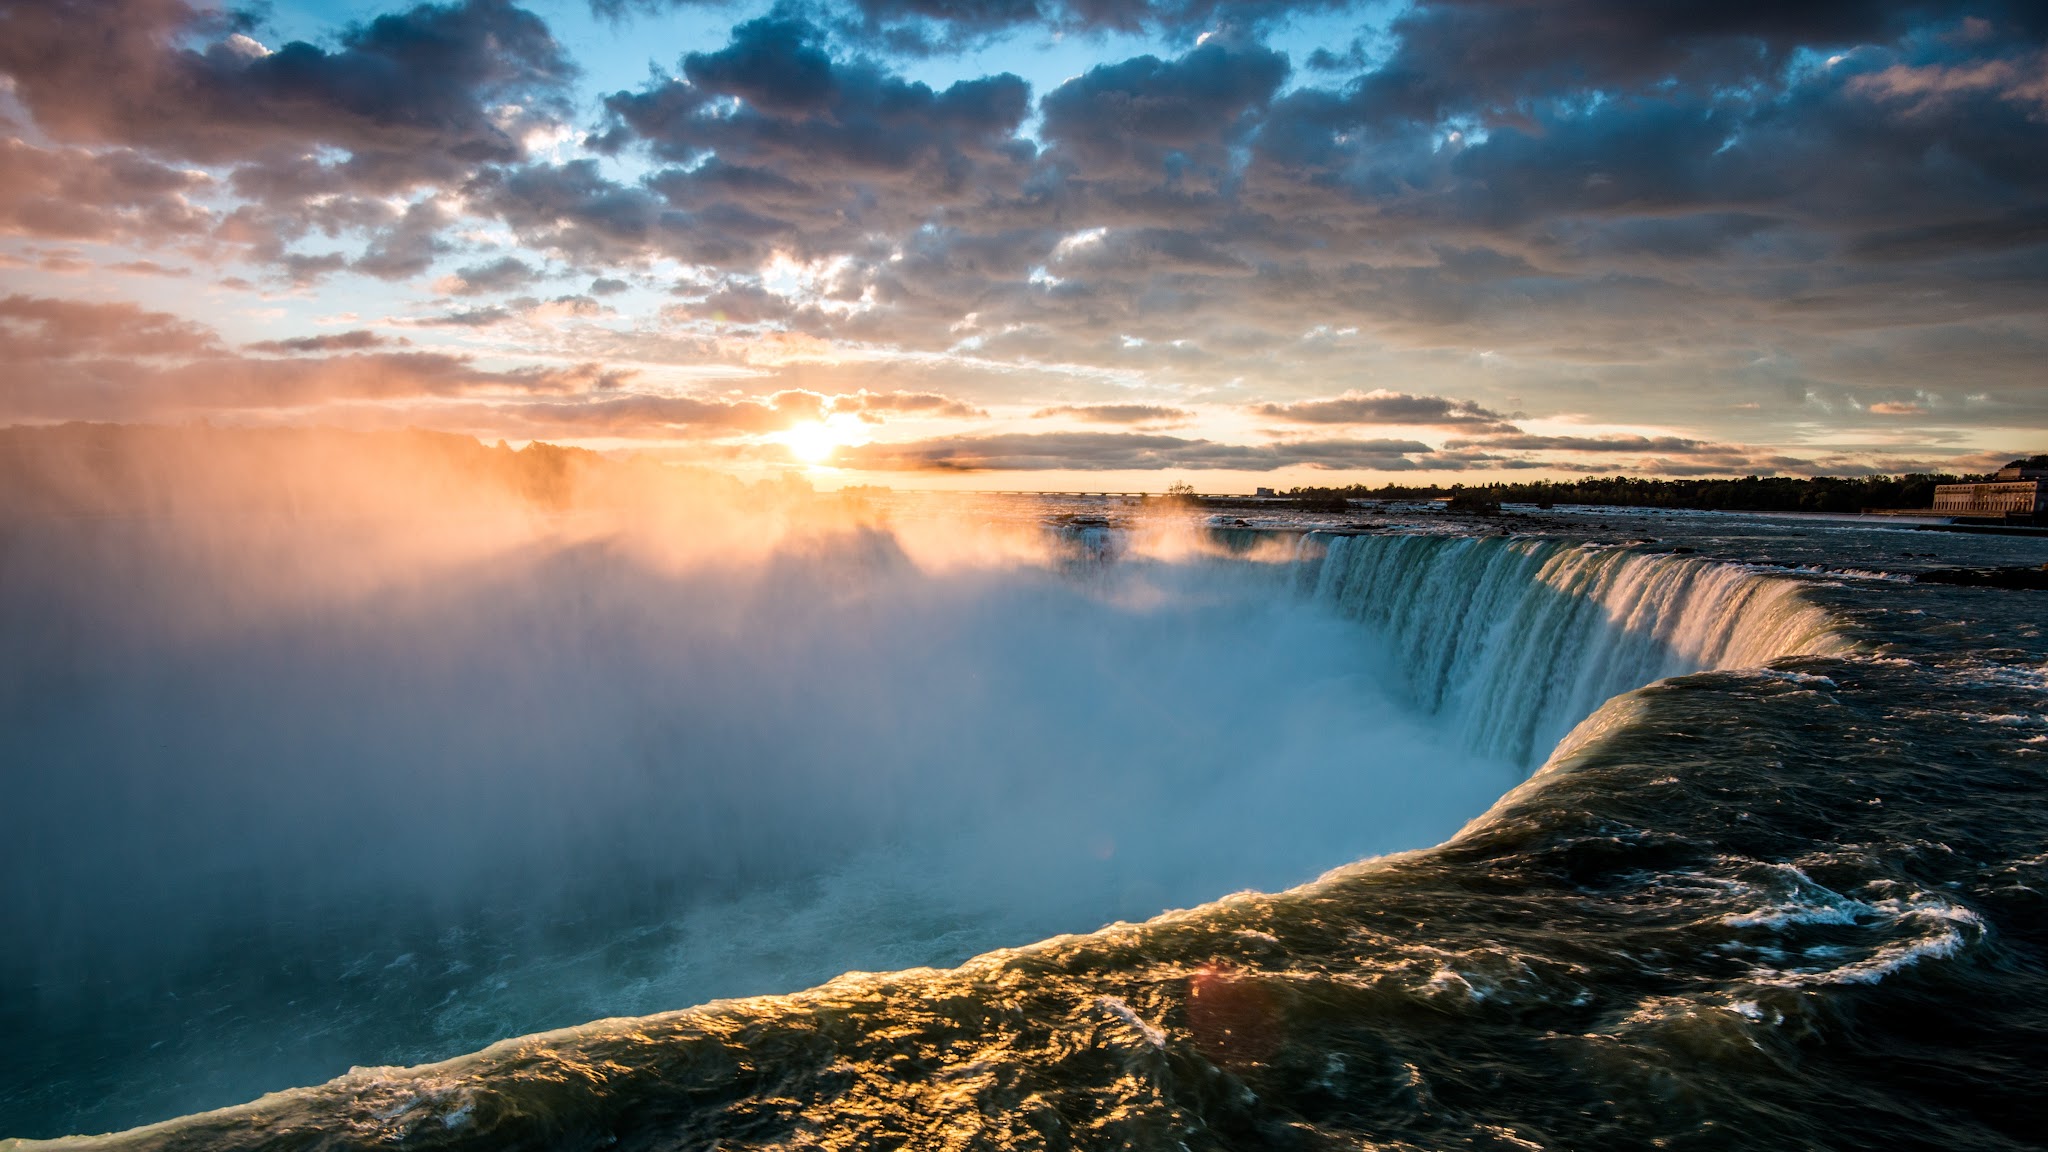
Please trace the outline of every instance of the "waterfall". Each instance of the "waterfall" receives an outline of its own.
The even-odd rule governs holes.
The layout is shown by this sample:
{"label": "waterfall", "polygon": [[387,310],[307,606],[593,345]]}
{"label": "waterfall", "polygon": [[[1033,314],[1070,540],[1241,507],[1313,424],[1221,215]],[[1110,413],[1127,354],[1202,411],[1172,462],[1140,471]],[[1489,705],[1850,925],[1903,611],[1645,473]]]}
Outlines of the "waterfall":
{"label": "waterfall", "polygon": [[1834,618],[1806,599],[1796,581],[1743,566],[1691,557],[1531,538],[1400,535],[1376,536],[1311,533],[1301,541],[1301,581],[1311,596],[1380,635],[1406,671],[1417,705],[1454,721],[1476,752],[1533,765],[1580,720],[1613,695],[1665,677],[1709,669],[1756,666],[1794,654],[1838,652],[1850,647]]}

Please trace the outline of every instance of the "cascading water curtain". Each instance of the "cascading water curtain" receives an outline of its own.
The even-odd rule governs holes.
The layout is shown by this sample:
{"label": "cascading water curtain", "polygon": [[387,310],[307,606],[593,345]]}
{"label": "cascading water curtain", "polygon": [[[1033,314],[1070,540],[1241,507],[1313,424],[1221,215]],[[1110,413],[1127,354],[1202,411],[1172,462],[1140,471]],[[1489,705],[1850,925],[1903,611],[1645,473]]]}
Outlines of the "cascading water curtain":
{"label": "cascading water curtain", "polygon": [[1661,678],[1707,669],[1755,666],[1792,655],[1837,652],[1847,647],[1838,622],[1803,596],[1796,580],[1746,567],[1689,557],[1547,540],[1413,535],[1366,536],[1311,533],[1301,542],[1302,581],[1308,595],[1376,631],[1408,674],[1409,687],[1420,707],[1454,717],[1474,750],[1525,765],[1536,764],[1571,727],[1612,696]]}

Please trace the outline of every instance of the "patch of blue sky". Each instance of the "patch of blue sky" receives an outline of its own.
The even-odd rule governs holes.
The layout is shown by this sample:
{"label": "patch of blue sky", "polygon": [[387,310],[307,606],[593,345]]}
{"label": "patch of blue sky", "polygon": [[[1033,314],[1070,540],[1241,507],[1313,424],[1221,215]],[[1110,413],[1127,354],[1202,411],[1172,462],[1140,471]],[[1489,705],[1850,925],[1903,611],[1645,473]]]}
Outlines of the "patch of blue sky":
{"label": "patch of blue sky", "polygon": [[[675,73],[680,57],[687,52],[716,50],[727,42],[732,25],[769,11],[771,4],[679,5],[655,12],[629,11],[616,20],[596,15],[583,0],[530,0],[522,5],[542,18],[580,73],[577,89],[580,103],[594,109],[603,94],[643,86],[651,68],[665,76]],[[297,39],[331,48],[348,28],[412,6],[405,0],[279,0],[266,11],[257,38],[272,48]]]}
{"label": "patch of blue sky", "polygon": [[[579,112],[595,117],[605,94],[642,87],[652,75],[674,76],[685,53],[723,48],[734,26],[772,11],[773,1],[665,6],[657,10],[630,9],[615,19],[594,14],[583,0],[529,0],[525,6],[543,18],[581,73],[577,86]],[[896,74],[939,88],[1008,71],[1028,81],[1036,98],[1095,67],[1147,54],[1171,59],[1194,47],[1201,37],[1229,32],[1221,26],[1169,34],[1104,31],[1060,31],[1039,25],[1024,25],[981,38],[957,51],[921,56],[882,53],[860,45],[836,44],[841,56],[867,54]],[[1342,60],[1359,47],[1366,68],[1381,62],[1391,49],[1390,23],[1412,6],[1410,0],[1369,0],[1335,9],[1297,14],[1266,30],[1261,39],[1267,46],[1286,53],[1294,67],[1287,88],[1340,84],[1344,73],[1322,73],[1307,67],[1310,58],[1319,48]],[[401,0],[281,0],[269,9],[257,37],[272,48],[295,39],[331,47],[345,28],[406,7]]]}
{"label": "patch of blue sky", "polygon": [[[1293,69],[1282,91],[1308,87],[1341,86],[1351,75],[1382,65],[1396,46],[1389,26],[1412,7],[1410,0],[1371,0],[1326,11],[1297,13],[1263,37],[1267,46],[1287,54]],[[1355,46],[1361,55],[1356,65],[1341,71],[1323,72],[1309,68],[1309,61],[1319,49],[1342,61],[1350,57]]]}

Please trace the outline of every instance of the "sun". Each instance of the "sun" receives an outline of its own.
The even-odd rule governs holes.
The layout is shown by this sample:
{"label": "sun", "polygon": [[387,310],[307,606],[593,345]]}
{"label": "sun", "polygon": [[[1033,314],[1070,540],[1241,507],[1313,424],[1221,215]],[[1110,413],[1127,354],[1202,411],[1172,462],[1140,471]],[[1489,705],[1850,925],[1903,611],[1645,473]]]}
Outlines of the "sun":
{"label": "sun", "polygon": [[809,421],[795,425],[781,434],[780,439],[794,457],[807,465],[818,465],[823,463],[841,443],[840,438],[833,429],[823,422]]}

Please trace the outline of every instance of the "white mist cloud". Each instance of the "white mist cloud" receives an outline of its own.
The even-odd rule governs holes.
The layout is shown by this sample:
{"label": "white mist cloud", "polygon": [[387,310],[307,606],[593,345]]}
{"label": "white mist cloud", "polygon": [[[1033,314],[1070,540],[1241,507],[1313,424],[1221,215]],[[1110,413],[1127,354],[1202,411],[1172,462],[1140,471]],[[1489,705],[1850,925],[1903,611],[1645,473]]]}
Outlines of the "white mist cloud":
{"label": "white mist cloud", "polygon": [[[1165,532],[1107,568],[1062,557],[1041,527],[910,516],[891,526],[837,498],[759,489],[567,459],[562,501],[539,508],[494,478],[525,458],[456,441],[370,437],[192,433],[193,454],[129,452],[127,480],[89,490],[105,502],[154,493],[154,515],[86,518],[14,513],[0,564],[6,811],[0,818],[0,931],[35,944],[6,961],[24,987],[161,986],[222,997],[241,1032],[180,1056],[200,1108],[364,1062],[427,1059],[551,1025],[809,985],[845,970],[951,963],[973,953],[1204,902],[1238,889],[1287,887],[1359,857],[1439,842],[1515,783],[1517,770],[1467,755],[1397,702],[1398,675],[1362,631],[1295,597],[1281,566],[1217,557],[1195,537]],[[285,997],[261,973],[345,952],[355,974]],[[359,999],[404,997],[438,979],[452,991],[415,1014]],[[287,1053],[274,1067],[247,1068],[253,1049]],[[87,1039],[126,1054],[128,1039]]]}

